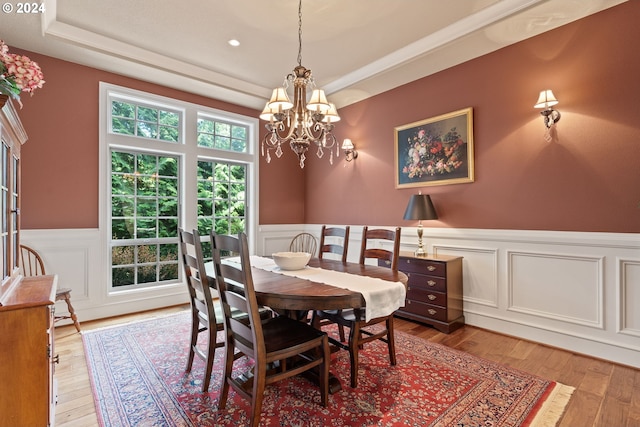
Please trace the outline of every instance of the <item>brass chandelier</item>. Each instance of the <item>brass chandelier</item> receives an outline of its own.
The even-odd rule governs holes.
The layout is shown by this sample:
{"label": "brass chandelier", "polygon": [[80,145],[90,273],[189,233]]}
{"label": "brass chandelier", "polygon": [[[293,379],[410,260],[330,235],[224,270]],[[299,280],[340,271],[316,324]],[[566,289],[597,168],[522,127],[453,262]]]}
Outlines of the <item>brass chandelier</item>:
{"label": "brass chandelier", "polygon": [[[260,119],[268,121],[265,126],[268,132],[262,140],[261,151],[267,162],[271,161],[271,151],[275,150],[276,157],[281,157],[283,153],[281,146],[287,142],[298,157],[300,168],[304,168],[306,154],[313,142],[317,147],[317,157],[322,158],[326,149],[330,152],[329,162],[333,165],[333,147],[337,148],[334,155],[339,156],[339,146],[333,133],[334,123],[341,120],[333,103],[329,103],[323,90],[315,88],[315,84],[311,70],[305,68],[302,64],[302,0],[299,0],[299,28],[298,35],[299,41],[298,64],[291,73],[286,76],[282,87],[274,89],[271,97],[260,115]],[[293,101],[292,103],[286,91],[293,83]],[[307,88],[314,89],[310,99],[307,103]]]}

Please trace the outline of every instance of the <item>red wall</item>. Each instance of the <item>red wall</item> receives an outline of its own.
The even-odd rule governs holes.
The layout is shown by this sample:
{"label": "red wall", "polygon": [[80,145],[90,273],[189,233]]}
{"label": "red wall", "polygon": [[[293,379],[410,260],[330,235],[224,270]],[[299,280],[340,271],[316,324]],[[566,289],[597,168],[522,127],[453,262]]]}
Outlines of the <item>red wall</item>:
{"label": "red wall", "polygon": [[[640,58],[636,46],[640,36],[640,3],[632,1],[339,110],[343,120],[336,126],[339,139],[351,137],[360,153],[356,162],[346,163],[343,156],[332,166],[310,154],[302,173],[292,152],[286,148],[284,157],[260,164],[260,224],[319,223],[394,225],[415,226],[401,219],[409,196],[420,189],[394,189],[394,127],[468,107],[474,108],[475,183],[420,188],[431,194],[441,219],[424,225],[466,228],[640,232]],[[22,149],[22,229],[71,228],[93,228],[98,226],[98,81],[103,81],[256,117],[256,111],[24,51],[42,66],[47,83],[31,98],[23,97],[24,108],[19,112],[30,139]],[[562,113],[555,142],[545,143],[542,118],[532,106],[540,90],[551,88],[561,103],[557,107]]]}
{"label": "red wall", "polygon": [[[343,120],[337,126],[341,138],[350,137],[360,152],[357,161],[330,168],[327,162],[308,161],[305,223],[370,224],[415,226],[416,222],[409,222],[402,219],[409,196],[420,191],[431,196],[441,219],[425,222],[425,226],[468,228],[626,232],[640,232],[640,56],[637,45],[640,38],[640,2],[628,2],[619,6],[339,110]],[[394,127],[458,110],[472,106],[474,115],[475,183],[396,189],[394,183]],[[554,142],[544,141],[545,126],[538,110],[532,107],[542,89],[552,89],[560,102],[557,106],[562,115]]]}

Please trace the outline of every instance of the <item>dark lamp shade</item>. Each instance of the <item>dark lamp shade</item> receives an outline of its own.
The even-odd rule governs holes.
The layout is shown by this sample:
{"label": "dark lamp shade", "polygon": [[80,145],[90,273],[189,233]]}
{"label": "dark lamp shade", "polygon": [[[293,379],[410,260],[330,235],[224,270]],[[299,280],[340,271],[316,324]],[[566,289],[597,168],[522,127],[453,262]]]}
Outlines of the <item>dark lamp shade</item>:
{"label": "dark lamp shade", "polygon": [[431,220],[438,219],[437,213],[429,195],[417,194],[419,195],[413,195],[410,199],[404,215],[404,220]]}

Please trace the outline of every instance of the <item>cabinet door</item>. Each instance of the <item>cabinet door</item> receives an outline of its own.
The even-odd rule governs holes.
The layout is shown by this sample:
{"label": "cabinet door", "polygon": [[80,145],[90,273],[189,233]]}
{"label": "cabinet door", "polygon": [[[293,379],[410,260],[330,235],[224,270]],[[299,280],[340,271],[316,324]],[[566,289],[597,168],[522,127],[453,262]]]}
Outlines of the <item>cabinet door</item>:
{"label": "cabinet door", "polygon": [[0,426],[48,426],[51,422],[51,403],[50,393],[52,381],[50,345],[53,331],[49,328],[51,311],[51,306],[41,306],[23,309],[0,311],[0,346],[3,350],[0,354],[0,420]]}
{"label": "cabinet door", "polygon": [[19,231],[20,227],[20,153],[21,145],[28,139],[12,102],[8,100],[0,109],[0,274],[0,301],[6,292],[10,289],[12,284],[18,276]]}

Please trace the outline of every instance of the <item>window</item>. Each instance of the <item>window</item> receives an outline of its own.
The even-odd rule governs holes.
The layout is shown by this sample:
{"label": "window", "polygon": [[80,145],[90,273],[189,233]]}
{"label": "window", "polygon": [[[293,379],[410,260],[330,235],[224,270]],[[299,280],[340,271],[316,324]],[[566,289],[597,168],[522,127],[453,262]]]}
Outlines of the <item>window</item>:
{"label": "window", "polygon": [[244,125],[229,123],[209,118],[200,117],[198,120],[198,133],[197,142],[199,147],[213,148],[244,153],[248,151],[247,137],[248,139],[248,127]]}
{"label": "window", "polygon": [[179,128],[180,122],[180,114],[175,111],[168,111],[162,108],[157,108],[137,104],[130,102],[113,100],[111,104],[111,116],[112,132],[117,133],[171,142],[178,142],[180,134]]}
{"label": "window", "polygon": [[[244,231],[251,237],[257,223],[257,213],[251,209],[256,195],[256,176],[257,160],[255,155],[256,119],[156,96],[102,83],[104,114],[104,161],[107,172],[105,190],[109,193],[104,210],[108,235],[112,291],[149,288],[179,283],[182,275],[178,246],[178,228],[197,228],[203,236],[214,230],[219,233],[232,234]],[[208,238],[203,240],[206,251],[209,247]]]}
{"label": "window", "polygon": [[113,149],[111,153],[111,214],[112,246],[111,250],[112,270],[112,287],[174,281],[178,279],[178,248],[175,240],[178,229],[179,184],[178,157],[121,151]]}
{"label": "window", "polygon": [[200,233],[208,233],[212,230],[219,234],[236,234],[245,230],[245,204],[246,166],[218,162],[198,161],[198,229]]}

